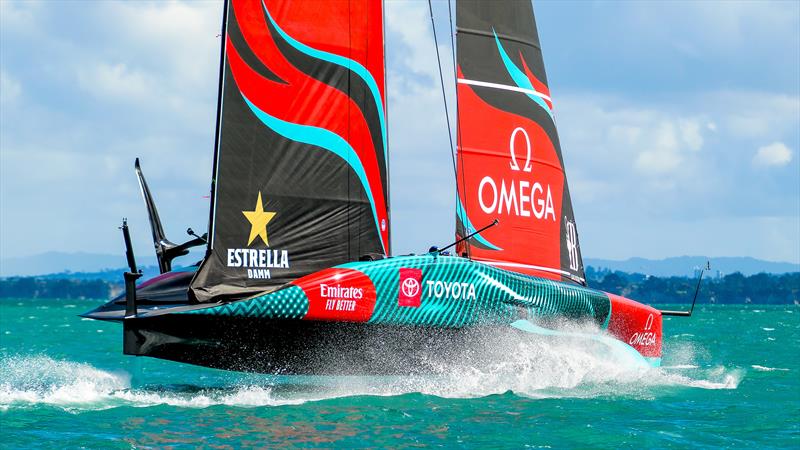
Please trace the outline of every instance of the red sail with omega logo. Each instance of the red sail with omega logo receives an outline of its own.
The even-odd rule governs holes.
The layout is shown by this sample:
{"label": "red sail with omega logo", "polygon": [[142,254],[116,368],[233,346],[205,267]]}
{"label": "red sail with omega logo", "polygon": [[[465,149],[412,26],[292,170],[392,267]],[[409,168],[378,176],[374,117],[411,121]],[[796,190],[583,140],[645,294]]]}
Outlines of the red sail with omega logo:
{"label": "red sail with omega logo", "polygon": [[585,275],[550,95],[531,3],[516,1],[493,2],[466,0],[457,3],[458,99],[458,173],[457,236],[465,236],[499,218],[499,224],[477,234],[458,248],[460,254],[468,254],[474,259],[512,271],[585,284]]}

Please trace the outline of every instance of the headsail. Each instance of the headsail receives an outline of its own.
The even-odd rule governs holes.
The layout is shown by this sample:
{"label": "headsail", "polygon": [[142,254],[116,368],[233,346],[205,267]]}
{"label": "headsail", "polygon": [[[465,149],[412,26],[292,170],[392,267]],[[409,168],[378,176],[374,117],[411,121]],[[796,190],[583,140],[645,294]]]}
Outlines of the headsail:
{"label": "headsail", "polygon": [[342,0],[322,2],[297,2],[278,0],[227,0],[220,120],[216,152],[211,224],[208,254],[192,284],[192,295],[199,301],[257,293],[327,267],[358,259],[365,253],[389,253],[389,211],[384,76],[383,10],[381,0]]}
{"label": "headsail", "polygon": [[464,236],[497,218],[501,223],[473,237],[459,249],[459,253],[468,252],[475,259],[513,271],[584,283],[584,271],[575,223],[542,55],[531,2],[523,0],[490,1],[463,0],[456,3],[457,20],[458,174],[457,235]]}

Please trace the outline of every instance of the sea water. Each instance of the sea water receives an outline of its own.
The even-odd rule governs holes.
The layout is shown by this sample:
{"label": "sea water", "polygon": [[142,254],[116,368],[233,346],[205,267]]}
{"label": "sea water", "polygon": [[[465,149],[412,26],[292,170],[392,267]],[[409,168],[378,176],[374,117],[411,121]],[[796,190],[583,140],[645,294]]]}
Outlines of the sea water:
{"label": "sea water", "polygon": [[401,377],[325,377],[240,374],[121,354],[121,326],[81,318],[76,315],[97,305],[101,300],[0,299],[0,448],[191,448],[288,447],[397,448],[426,446],[451,448],[680,447],[739,447],[780,448],[800,446],[800,309],[796,306],[706,306],[697,308],[692,318],[667,318],[664,323],[664,355],[662,368],[648,370],[613,355],[590,352],[580,341],[555,341],[511,331],[506,338],[492,340],[496,348],[477,366],[450,361],[431,375]]}

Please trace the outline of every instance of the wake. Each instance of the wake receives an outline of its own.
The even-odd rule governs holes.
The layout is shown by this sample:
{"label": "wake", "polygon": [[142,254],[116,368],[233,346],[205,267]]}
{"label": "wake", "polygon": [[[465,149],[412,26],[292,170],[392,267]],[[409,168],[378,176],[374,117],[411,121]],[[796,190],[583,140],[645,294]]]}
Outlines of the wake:
{"label": "wake", "polygon": [[664,350],[671,364],[662,368],[643,367],[639,361],[632,361],[628,353],[607,349],[601,352],[579,339],[554,339],[527,335],[522,340],[518,331],[510,330],[506,333],[488,336],[479,348],[442,355],[430,355],[432,374],[401,376],[278,376],[216,372],[201,385],[136,385],[129,373],[104,370],[85,363],[56,359],[46,356],[3,356],[0,360],[0,409],[52,406],[70,411],[163,405],[185,408],[202,408],[220,405],[246,407],[282,406],[352,396],[394,396],[416,393],[447,398],[475,398],[510,392],[529,398],[654,398],[679,389],[736,389],[746,370],[721,366],[703,367],[696,363],[691,344]]}

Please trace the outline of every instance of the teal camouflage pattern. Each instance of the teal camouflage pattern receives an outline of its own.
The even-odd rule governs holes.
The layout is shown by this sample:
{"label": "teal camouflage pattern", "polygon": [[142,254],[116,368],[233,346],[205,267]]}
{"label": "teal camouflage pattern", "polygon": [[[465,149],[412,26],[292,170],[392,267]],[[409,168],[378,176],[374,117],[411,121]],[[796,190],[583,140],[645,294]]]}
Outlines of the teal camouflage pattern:
{"label": "teal camouflage pattern", "polygon": [[[578,320],[590,320],[606,328],[611,312],[610,299],[605,293],[581,286],[526,275],[501,269],[465,258],[428,254],[426,255],[392,257],[376,261],[348,263],[335,268],[355,270],[364,274],[372,281],[376,291],[376,301],[369,323],[392,325],[458,328],[476,325],[509,324],[520,319],[564,318]],[[247,299],[186,311],[181,314],[195,314],[244,317],[264,319],[302,319],[309,310],[309,299],[298,285],[304,285],[301,278],[274,291]],[[401,268],[421,269],[422,273],[420,307],[399,306],[398,300]],[[474,296],[465,294],[466,288],[457,299],[450,295],[435,296],[435,282],[466,284],[474,289]]]}

